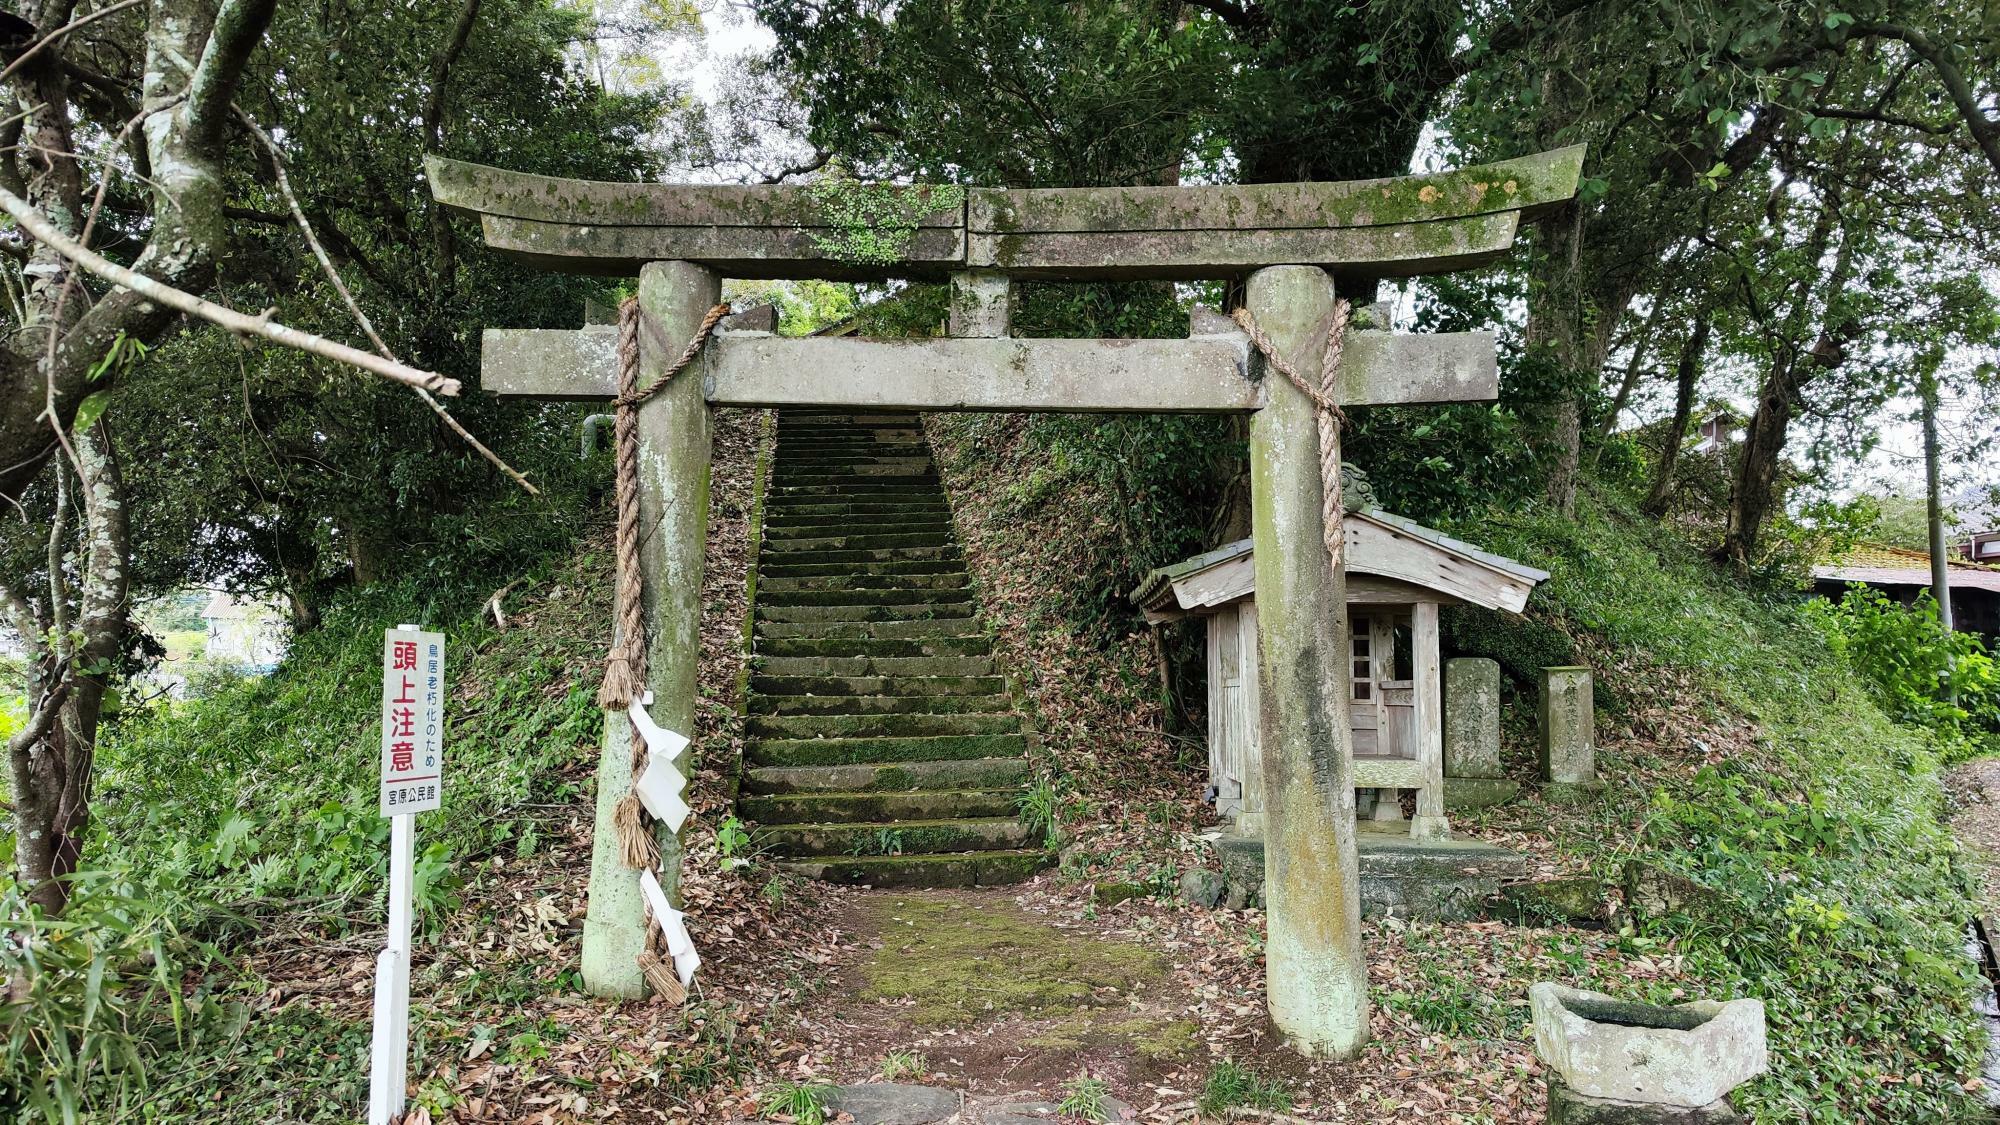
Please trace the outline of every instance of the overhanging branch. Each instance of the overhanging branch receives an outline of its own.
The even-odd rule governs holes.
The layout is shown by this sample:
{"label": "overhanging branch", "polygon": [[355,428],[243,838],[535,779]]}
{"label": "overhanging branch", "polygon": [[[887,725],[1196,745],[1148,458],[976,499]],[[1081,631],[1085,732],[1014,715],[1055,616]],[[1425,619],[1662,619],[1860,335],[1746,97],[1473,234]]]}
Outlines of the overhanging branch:
{"label": "overhanging branch", "polygon": [[270,320],[268,315],[254,317],[206,300],[109,261],[63,234],[41,213],[13,193],[0,188],[0,209],[4,209],[26,232],[66,258],[99,277],[165,307],[215,323],[234,332],[253,336],[365,370],[396,382],[447,395],[459,394],[459,381],[350,347]]}

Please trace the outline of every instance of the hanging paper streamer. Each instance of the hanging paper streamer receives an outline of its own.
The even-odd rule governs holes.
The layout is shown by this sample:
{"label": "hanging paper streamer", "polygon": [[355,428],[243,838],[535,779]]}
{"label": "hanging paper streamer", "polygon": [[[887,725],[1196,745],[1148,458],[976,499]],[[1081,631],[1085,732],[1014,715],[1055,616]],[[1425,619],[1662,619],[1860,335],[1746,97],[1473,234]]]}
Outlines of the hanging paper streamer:
{"label": "hanging paper streamer", "polygon": [[685,925],[685,914],[671,907],[655,875],[649,870],[641,871],[640,882],[641,888],[655,922],[660,926],[670,956],[683,986],[688,985],[701,962]]}
{"label": "hanging paper streamer", "polygon": [[[684,797],[687,780],[671,763],[690,743],[689,739],[653,722],[642,701],[636,700],[628,706],[628,714],[648,748],[647,765],[634,785],[633,791],[648,812],[675,832],[680,830],[691,810]],[[652,695],[648,693],[644,702],[650,702]]]}
{"label": "hanging paper streamer", "polygon": [[650,815],[667,825],[671,831],[678,833],[691,811],[682,794],[685,790],[686,780],[672,765],[659,758],[652,758],[633,787],[633,791]]}
{"label": "hanging paper streamer", "polygon": [[650,691],[645,697],[645,702],[636,700],[628,706],[628,715],[646,743],[651,758],[656,761],[669,761],[679,755],[690,743],[690,739],[658,725],[650,716],[645,707],[652,698]]}

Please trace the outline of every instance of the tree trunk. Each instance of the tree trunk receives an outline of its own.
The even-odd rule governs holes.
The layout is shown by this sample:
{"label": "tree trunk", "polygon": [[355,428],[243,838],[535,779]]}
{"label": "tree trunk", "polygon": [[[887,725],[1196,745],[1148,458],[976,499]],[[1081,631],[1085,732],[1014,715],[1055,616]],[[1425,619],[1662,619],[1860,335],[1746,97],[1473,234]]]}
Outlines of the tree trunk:
{"label": "tree trunk", "polygon": [[[78,552],[80,587],[74,595],[74,625],[56,634],[55,647],[42,640],[30,677],[30,718],[8,745],[14,792],[17,876],[33,900],[49,915],[60,914],[70,896],[66,876],[78,869],[89,822],[94,751],[104,696],[124,646],[129,625],[130,540],[122,478],[102,420],[89,433],[76,435],[79,493],[84,515]],[[62,617],[71,596],[60,570],[50,580],[51,624]],[[18,622],[25,609],[14,583],[6,589]],[[63,634],[73,632],[77,639],[72,649]]]}
{"label": "tree trunk", "polygon": [[1672,481],[1691,416],[1695,392],[1702,368],[1702,359],[1710,337],[1711,323],[1708,315],[1703,315],[1696,323],[1680,355],[1677,366],[1675,410],[1661,449],[1653,483],[1640,507],[1643,513],[1657,519],[1665,514],[1672,489]]}

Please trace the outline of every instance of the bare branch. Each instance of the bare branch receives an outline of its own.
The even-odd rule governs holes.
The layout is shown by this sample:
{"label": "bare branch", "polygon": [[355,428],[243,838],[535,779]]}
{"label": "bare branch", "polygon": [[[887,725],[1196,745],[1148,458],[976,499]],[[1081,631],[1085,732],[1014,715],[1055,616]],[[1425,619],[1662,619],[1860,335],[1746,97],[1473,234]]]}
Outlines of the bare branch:
{"label": "bare branch", "polygon": [[[397,358],[377,331],[340,276],[315,234],[296,195],[292,191],[282,155],[275,141],[238,107],[237,112],[241,121],[270,156],[275,175],[275,182],[286,201],[298,226],[325,275],[339,293],[352,316],[382,356],[393,361]],[[427,391],[420,387],[416,392],[458,436],[531,495],[539,495],[538,488],[470,433]],[[476,8],[478,0],[473,0],[469,7]]]}
{"label": "bare branch", "polygon": [[1955,128],[1945,125],[1937,125],[1872,110],[1856,110],[1825,106],[1812,108],[1809,112],[1818,117],[1878,123],[1944,137],[1956,132]]}
{"label": "bare branch", "polygon": [[1930,66],[1947,92],[1974,141],[1996,172],[2000,174],[2000,125],[1987,115],[1979,95],[1961,69],[1948,45],[1940,45],[1919,29],[1889,23],[1856,23],[1848,30],[1854,36],[1873,36],[1901,41]]}
{"label": "bare branch", "polygon": [[808,161],[785,168],[763,179],[762,183],[775,185],[783,182],[791,176],[808,174],[819,170],[829,163],[833,155],[830,150],[816,149],[814,156]]}
{"label": "bare branch", "polygon": [[206,300],[109,261],[64,235],[42,214],[13,193],[0,188],[0,206],[31,236],[99,277],[162,306],[213,322],[234,332],[251,335],[368,371],[390,380],[447,395],[457,395],[461,388],[460,381],[378,356],[272,321],[268,314],[253,317]]}
{"label": "bare branch", "polygon": [[49,44],[90,23],[145,2],[145,0],[119,0],[119,2],[80,17],[42,36],[0,71],[0,80],[4,80],[29,59]]}
{"label": "bare branch", "polygon": [[214,154],[219,152],[225,122],[248,59],[265,32],[275,9],[276,0],[224,0],[187,90],[189,103],[184,112],[187,142],[199,152]]}

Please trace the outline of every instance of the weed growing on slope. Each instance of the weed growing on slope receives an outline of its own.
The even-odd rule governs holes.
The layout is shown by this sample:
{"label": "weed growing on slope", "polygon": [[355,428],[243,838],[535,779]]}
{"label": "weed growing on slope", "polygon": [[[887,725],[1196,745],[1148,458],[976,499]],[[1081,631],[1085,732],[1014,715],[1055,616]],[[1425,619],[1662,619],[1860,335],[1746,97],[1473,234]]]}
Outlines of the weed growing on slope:
{"label": "weed growing on slope", "polygon": [[1217,1063],[1208,1073],[1196,1102],[1197,1108],[1203,1116],[1220,1118],[1231,1108],[1242,1107],[1269,1112],[1284,1112],[1292,1109],[1292,1097],[1288,1086],[1280,1079],[1263,1077],[1233,1060],[1226,1058]]}

